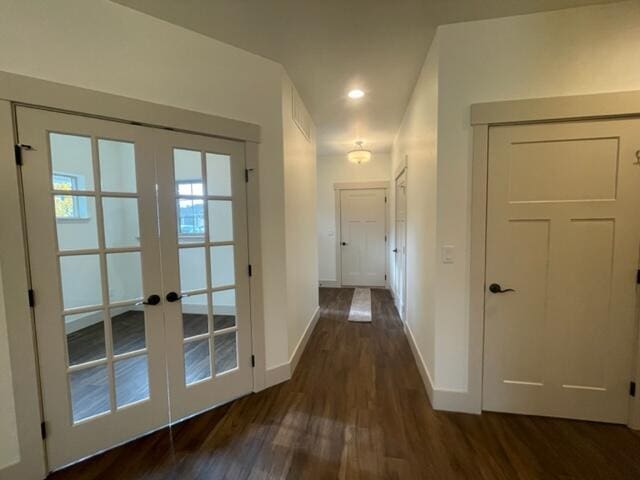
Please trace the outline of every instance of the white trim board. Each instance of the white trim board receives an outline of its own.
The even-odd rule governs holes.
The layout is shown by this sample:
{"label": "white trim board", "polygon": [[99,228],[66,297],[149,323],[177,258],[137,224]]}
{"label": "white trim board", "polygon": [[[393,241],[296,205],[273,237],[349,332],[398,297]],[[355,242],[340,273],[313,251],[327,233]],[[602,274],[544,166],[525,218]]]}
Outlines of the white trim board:
{"label": "white trim board", "polygon": [[362,182],[338,182],[334,183],[334,190],[339,190],[362,189],[382,189],[389,190],[389,181],[364,181]]}
{"label": "white trim board", "polygon": [[267,369],[265,373],[265,387],[267,388],[289,380],[293,375],[298,365],[300,359],[315,328],[320,317],[320,307],[318,306],[307,325],[305,331],[301,337],[288,362]]}
{"label": "white trim board", "polygon": [[433,409],[437,410],[477,414],[482,413],[469,398],[468,392],[442,389],[438,389],[434,386],[428,369],[420,352],[417,347],[413,334],[408,324],[404,323],[404,330],[425,388],[429,400]]}
{"label": "white trim board", "polygon": [[149,127],[170,127],[174,130],[197,133],[218,137],[253,142],[261,142],[261,127],[258,125],[176,107],[172,107],[113,94],[106,93],[11,73],[0,71],[0,98],[19,104],[39,108],[45,108],[57,111],[126,122],[135,121]]}

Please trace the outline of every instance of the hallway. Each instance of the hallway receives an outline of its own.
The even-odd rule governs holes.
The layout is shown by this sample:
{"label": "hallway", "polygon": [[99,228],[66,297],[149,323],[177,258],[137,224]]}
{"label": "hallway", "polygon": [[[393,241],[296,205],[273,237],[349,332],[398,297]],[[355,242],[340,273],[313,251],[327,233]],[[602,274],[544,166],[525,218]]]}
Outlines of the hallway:
{"label": "hallway", "polygon": [[354,289],[320,289],[321,316],[292,380],[190,419],[175,426],[152,434],[53,475],[50,479],[202,479],[287,478],[292,479],[447,478],[500,479],[628,479],[640,477],[640,438],[623,426],[488,413],[479,416],[432,411],[389,292],[372,289],[372,323],[359,324],[346,321]]}

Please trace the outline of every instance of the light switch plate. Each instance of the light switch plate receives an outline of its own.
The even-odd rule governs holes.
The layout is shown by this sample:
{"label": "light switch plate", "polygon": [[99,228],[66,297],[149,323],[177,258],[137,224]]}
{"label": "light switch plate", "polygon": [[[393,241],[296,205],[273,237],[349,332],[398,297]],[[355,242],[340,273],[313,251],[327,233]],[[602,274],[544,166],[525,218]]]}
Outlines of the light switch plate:
{"label": "light switch plate", "polygon": [[442,248],[442,262],[446,264],[449,264],[454,263],[454,246],[452,245],[444,245]]}

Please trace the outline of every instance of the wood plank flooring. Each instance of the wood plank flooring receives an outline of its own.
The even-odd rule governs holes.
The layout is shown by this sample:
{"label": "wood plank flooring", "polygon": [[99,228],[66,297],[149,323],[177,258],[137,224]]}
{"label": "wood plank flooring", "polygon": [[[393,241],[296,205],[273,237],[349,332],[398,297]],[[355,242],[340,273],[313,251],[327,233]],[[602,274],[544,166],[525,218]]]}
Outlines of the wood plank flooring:
{"label": "wood plank flooring", "polygon": [[158,479],[430,479],[640,479],[640,438],[624,426],[492,413],[469,415],[434,411],[429,404],[409,347],[389,293],[383,290],[372,290],[372,324],[359,324],[346,321],[353,289],[321,289],[321,317],[291,381],[243,398],[52,475],[51,479]]}

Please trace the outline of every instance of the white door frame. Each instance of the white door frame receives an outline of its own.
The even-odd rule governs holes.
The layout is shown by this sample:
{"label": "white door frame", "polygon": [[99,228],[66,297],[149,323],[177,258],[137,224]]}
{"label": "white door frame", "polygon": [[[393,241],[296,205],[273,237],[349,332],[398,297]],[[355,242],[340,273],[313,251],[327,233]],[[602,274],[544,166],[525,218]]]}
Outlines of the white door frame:
{"label": "white door frame", "polygon": [[3,283],[13,390],[15,403],[18,443],[20,458],[16,463],[0,470],[0,479],[38,479],[46,477],[47,467],[43,441],[41,437],[42,407],[34,323],[27,293],[31,287],[24,221],[23,200],[19,171],[14,160],[14,146],[17,142],[17,132],[15,128],[15,107],[20,105],[158,128],[163,128],[244,142],[246,167],[249,171],[247,189],[249,260],[254,268],[250,279],[251,305],[252,349],[255,361],[253,372],[253,392],[265,389],[265,335],[263,311],[259,193],[258,185],[259,165],[258,145],[261,140],[261,127],[257,125],[193,111],[153,103],[0,71],[0,193],[0,212],[3,218],[16,218],[16,213],[20,211],[20,220],[4,225],[0,232],[0,261],[3,277],[12,281]]}
{"label": "white door frame", "polygon": [[[404,174],[405,178],[405,212],[404,235],[405,252],[403,256],[404,260],[403,279],[396,278],[397,273],[394,268],[393,285],[392,291],[396,307],[400,315],[402,322],[406,321],[407,297],[407,273],[406,269],[407,265],[406,261],[407,227],[407,212],[408,202],[406,202],[406,191],[408,183],[408,171],[405,159],[398,169],[394,178],[394,196],[393,194],[394,222],[393,228],[394,236],[394,248],[398,249],[397,241],[398,237],[397,226],[397,205],[398,201],[397,190],[397,183],[399,178]],[[403,284],[401,304],[401,309],[398,302],[397,293],[395,289],[399,279]],[[395,268],[396,258],[395,253],[393,257]]]}
{"label": "white door frame", "polygon": [[388,220],[389,216],[389,204],[388,199],[389,185],[389,181],[368,181],[364,182],[340,182],[334,183],[335,201],[335,217],[336,233],[335,237],[336,265],[336,287],[342,287],[342,264],[341,241],[341,190],[348,190],[375,189],[384,189],[385,193],[385,284],[385,288],[389,288],[389,277],[388,273],[389,267],[388,253],[389,249],[389,224]]}
{"label": "white door frame", "polygon": [[[489,130],[491,126],[602,119],[640,117],[640,91],[628,92],[518,100],[476,104],[471,106],[471,124],[473,131],[472,170],[471,239],[469,289],[469,331],[468,386],[466,400],[460,410],[478,413],[482,412],[482,377],[484,357],[483,346],[485,314],[485,273],[486,251],[488,159]],[[640,396],[630,397],[628,427],[640,429]],[[640,359],[636,351],[634,366],[630,364],[630,380],[640,383]]]}

